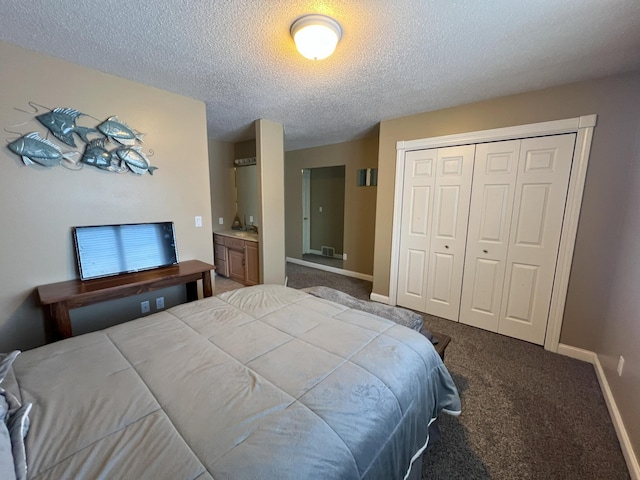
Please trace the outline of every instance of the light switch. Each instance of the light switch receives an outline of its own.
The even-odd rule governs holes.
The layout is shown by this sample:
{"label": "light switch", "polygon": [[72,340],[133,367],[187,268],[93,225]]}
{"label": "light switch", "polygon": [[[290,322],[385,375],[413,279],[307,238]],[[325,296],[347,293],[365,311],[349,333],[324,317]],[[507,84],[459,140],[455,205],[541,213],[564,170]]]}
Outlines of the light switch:
{"label": "light switch", "polygon": [[195,216],[195,226],[198,227],[202,227],[202,217],[200,216]]}
{"label": "light switch", "polygon": [[323,207],[321,205],[319,208],[319,212],[322,212],[323,211]]}
{"label": "light switch", "polygon": [[220,225],[221,225],[225,222],[224,221],[223,217],[219,217],[219,219],[218,220]]}
{"label": "light switch", "polygon": [[252,223],[253,223],[253,216],[249,216],[249,222]]}

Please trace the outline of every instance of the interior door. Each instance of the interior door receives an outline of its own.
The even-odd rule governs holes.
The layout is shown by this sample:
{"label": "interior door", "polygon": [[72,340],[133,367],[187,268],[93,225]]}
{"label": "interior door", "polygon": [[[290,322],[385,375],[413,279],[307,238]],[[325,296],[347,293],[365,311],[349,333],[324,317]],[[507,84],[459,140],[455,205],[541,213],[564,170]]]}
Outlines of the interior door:
{"label": "interior door", "polygon": [[433,192],[435,184],[435,177],[437,154],[437,148],[428,150],[410,151],[405,154],[405,167],[404,171],[401,226],[398,275],[397,304],[403,306],[424,312],[426,307],[426,287],[431,237],[431,222],[433,207]]}
{"label": "interior door", "polygon": [[440,317],[458,321],[460,305],[468,222],[474,159],[475,145],[439,148],[437,152],[433,214],[428,267],[426,305],[425,312]]}
{"label": "interior door", "polygon": [[539,344],[544,343],[565,206],[576,134],[554,136],[524,139],[521,146],[508,252],[506,262],[502,304],[498,332],[516,338]]}
{"label": "interior door", "polygon": [[460,316],[460,322],[495,332],[498,331],[502,294],[514,195],[515,191],[521,140],[477,144],[476,150],[469,220]]}

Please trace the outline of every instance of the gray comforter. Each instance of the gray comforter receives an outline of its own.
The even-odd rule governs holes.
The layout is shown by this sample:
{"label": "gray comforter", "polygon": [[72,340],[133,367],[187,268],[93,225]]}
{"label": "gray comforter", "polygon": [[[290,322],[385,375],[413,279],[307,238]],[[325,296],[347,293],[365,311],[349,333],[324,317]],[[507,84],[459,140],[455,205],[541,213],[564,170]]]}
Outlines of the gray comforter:
{"label": "gray comforter", "polygon": [[22,353],[15,361],[2,386],[24,403],[33,402],[26,444],[29,478],[208,479],[403,479],[414,457],[426,446],[428,425],[442,410],[456,415],[460,410],[459,396],[448,372],[431,344],[421,334],[393,322],[281,286],[257,286],[194,302],[98,332],[84,335]]}

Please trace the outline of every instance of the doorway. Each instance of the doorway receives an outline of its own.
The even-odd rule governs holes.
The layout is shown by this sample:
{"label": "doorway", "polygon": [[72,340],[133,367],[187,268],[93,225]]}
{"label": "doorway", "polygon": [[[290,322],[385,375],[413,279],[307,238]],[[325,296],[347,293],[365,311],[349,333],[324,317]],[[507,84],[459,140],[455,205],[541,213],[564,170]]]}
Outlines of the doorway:
{"label": "doorway", "polygon": [[342,269],[343,265],[344,209],[345,181],[345,165],[339,166],[302,169],[302,259],[306,261]]}

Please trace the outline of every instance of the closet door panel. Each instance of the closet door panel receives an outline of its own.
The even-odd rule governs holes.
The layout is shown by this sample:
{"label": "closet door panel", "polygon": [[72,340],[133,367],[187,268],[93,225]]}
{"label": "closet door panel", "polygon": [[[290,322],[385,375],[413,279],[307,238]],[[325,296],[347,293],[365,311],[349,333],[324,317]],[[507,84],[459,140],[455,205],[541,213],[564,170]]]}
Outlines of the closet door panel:
{"label": "closet door panel", "polygon": [[437,150],[432,233],[427,283],[426,309],[427,313],[452,320],[458,321],[459,313],[467,229],[473,172],[473,161],[475,153],[475,145],[441,148]]}
{"label": "closet door panel", "polygon": [[403,189],[400,250],[398,278],[397,304],[420,311],[425,311],[426,301],[426,287],[431,237],[431,230],[437,149],[407,152],[405,156],[405,170],[403,182]]}
{"label": "closet door panel", "polygon": [[510,242],[506,261],[507,265],[504,285],[501,318],[498,332],[513,337],[539,344],[544,343],[563,219],[576,134],[563,135],[526,139],[522,140],[517,181],[511,225]]}
{"label": "closet door panel", "polygon": [[477,144],[476,150],[469,218],[460,314],[460,322],[496,332],[499,324],[507,254],[513,205],[518,169],[518,163],[521,140]]}

